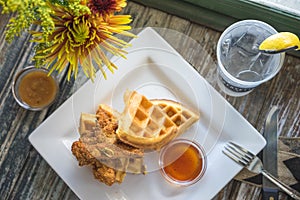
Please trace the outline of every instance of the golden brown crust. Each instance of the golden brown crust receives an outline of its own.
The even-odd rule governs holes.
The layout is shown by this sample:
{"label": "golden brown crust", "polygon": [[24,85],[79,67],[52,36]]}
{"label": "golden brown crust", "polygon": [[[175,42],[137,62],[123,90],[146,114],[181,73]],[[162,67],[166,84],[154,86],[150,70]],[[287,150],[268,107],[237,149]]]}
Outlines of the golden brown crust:
{"label": "golden brown crust", "polygon": [[93,171],[94,177],[105,184],[111,186],[115,181],[116,183],[116,170],[107,166],[103,164],[98,160],[86,149],[84,144],[79,141],[77,141],[72,144],[72,152],[73,154],[79,162],[79,165],[82,166],[87,165],[91,167]]}
{"label": "golden brown crust", "polygon": [[159,99],[154,99],[150,101],[152,102],[152,103],[159,106],[163,109],[176,125],[178,129],[177,136],[178,136],[183,133],[191,126],[197,121],[199,120],[200,116],[200,114],[189,108],[180,103],[171,100]]}
{"label": "golden brown crust", "polygon": [[109,186],[116,182],[121,183],[126,175],[126,171],[134,173],[145,173],[145,167],[142,159],[144,154],[142,150],[128,145],[120,141],[116,136],[116,130],[118,126],[117,120],[112,113],[110,108],[108,106],[100,105],[95,115],[91,114],[82,113],[80,127],[80,140],[74,142],[71,149],[73,154],[79,162],[79,166],[87,165],[91,167],[95,178]]}
{"label": "golden brown crust", "polygon": [[171,100],[159,99],[150,100],[135,91],[126,91],[124,97],[125,107],[119,118],[119,123],[117,133],[118,138],[124,142],[138,148],[159,150],[161,148],[170,141],[184,132],[194,123],[199,119],[199,114],[196,113],[179,103]]}
{"label": "golden brown crust", "polygon": [[137,137],[133,135],[128,134],[119,129],[117,131],[118,138],[123,142],[127,144],[131,145],[137,148],[145,149],[149,149],[158,150],[163,146],[169,142],[173,139],[174,139],[177,134],[177,129],[175,128],[173,128],[169,133],[168,135],[164,135],[158,138],[151,138]]}
{"label": "golden brown crust", "polygon": [[138,148],[149,149],[159,149],[165,144],[174,138],[175,134],[176,136],[177,129],[176,125],[168,117],[159,106],[155,105],[148,100],[145,96],[140,94],[135,91],[127,91],[124,95],[124,99],[125,105],[124,111],[120,115],[117,133],[118,138],[125,143],[129,144]]}

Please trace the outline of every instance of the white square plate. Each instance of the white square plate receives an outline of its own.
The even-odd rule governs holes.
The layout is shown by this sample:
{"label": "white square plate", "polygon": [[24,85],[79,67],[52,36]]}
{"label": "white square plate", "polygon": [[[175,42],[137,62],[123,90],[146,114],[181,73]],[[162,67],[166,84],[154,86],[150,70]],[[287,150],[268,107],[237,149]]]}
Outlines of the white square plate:
{"label": "white square plate", "polygon": [[[202,77],[156,32],[151,28],[146,28],[138,34],[138,38],[131,40],[132,47],[128,49],[127,59],[112,58],[114,63],[120,68],[112,75],[108,73],[108,79],[104,80],[99,73],[94,83],[89,81],[85,84],[71,97],[36,129],[29,137],[30,142],[79,198],[87,200],[96,199],[118,199],[137,200],[142,199],[146,200],[161,199],[212,199],[242,168],[225,156],[222,152],[224,144],[228,141],[234,141],[244,146],[256,154],[265,146],[265,139]],[[95,180],[89,167],[79,167],[77,162],[70,149],[73,142],[79,139],[79,135],[77,129],[81,112],[94,113],[100,103],[105,103],[122,112],[123,105],[123,94],[126,89],[135,90],[150,98],[163,98],[176,100],[200,112],[200,120],[180,137],[194,139],[204,147],[207,153],[207,170],[203,178],[193,186],[182,188],[177,188],[165,182],[157,168],[155,157],[146,158],[147,169],[149,173],[145,175],[136,175],[128,174],[122,184],[115,184],[110,187]]]}

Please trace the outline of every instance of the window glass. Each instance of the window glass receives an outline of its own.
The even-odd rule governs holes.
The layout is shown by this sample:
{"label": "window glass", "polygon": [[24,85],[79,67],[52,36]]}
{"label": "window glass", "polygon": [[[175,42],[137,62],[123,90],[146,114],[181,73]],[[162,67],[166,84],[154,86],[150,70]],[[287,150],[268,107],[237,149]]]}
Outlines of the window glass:
{"label": "window glass", "polygon": [[254,2],[270,7],[289,13],[299,16],[300,16],[300,1],[298,0],[248,0]]}

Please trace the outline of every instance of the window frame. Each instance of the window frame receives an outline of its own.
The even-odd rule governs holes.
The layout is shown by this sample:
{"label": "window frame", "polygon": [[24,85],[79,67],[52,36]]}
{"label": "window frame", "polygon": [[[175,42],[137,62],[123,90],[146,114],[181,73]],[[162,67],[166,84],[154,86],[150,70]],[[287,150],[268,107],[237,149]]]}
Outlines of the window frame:
{"label": "window frame", "polygon": [[[151,7],[164,11],[200,24],[219,31],[223,31],[228,26],[237,21],[245,19],[255,19],[263,21],[271,25],[279,32],[288,31],[297,34],[300,38],[300,16],[275,8],[269,6],[246,0],[132,0],[132,1]],[[300,56],[300,52],[294,51],[290,53],[297,56]]]}

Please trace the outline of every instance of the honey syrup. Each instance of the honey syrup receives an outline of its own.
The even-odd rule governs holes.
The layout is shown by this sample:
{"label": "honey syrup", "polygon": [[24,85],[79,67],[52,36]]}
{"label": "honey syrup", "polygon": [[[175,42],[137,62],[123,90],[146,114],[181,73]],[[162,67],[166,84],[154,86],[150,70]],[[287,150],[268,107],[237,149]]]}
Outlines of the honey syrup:
{"label": "honey syrup", "polygon": [[172,179],[176,181],[191,181],[197,178],[197,177],[201,172],[203,169],[203,159],[200,152],[199,151],[196,147],[190,144],[184,143],[176,143],[168,148],[164,154],[163,159],[164,167],[163,169],[168,176]]}

